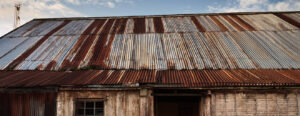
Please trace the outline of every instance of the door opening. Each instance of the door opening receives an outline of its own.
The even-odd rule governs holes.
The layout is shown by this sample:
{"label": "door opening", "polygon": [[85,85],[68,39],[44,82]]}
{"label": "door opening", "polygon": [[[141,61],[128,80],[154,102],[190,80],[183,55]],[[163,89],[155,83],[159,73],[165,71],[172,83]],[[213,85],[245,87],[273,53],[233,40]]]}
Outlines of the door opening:
{"label": "door opening", "polygon": [[199,109],[200,97],[198,96],[156,96],[155,99],[155,112],[156,116],[199,116]]}

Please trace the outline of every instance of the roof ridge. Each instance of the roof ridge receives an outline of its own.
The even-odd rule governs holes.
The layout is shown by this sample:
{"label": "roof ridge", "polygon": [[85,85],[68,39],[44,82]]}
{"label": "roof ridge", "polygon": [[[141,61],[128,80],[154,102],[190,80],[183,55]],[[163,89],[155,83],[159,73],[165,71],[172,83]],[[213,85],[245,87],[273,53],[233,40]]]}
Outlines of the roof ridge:
{"label": "roof ridge", "polygon": [[263,14],[280,13],[300,13],[300,11],[265,11],[261,12],[231,12],[213,13],[196,13],[178,14],[171,14],[153,15],[138,15],[120,16],[109,16],[91,17],[70,17],[52,18],[36,18],[33,20],[71,20],[77,20],[94,19],[99,19],[103,18],[108,19],[128,18],[135,18],[156,17],[169,17],[186,16],[203,15],[229,15],[233,14],[238,15],[246,15],[259,14]]}

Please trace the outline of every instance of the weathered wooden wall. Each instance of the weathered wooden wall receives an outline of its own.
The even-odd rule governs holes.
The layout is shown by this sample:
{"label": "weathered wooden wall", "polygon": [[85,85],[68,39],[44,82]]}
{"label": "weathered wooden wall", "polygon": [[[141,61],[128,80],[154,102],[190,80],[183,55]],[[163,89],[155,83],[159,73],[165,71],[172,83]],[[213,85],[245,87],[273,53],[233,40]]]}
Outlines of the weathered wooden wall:
{"label": "weathered wooden wall", "polygon": [[105,109],[104,107],[105,116],[154,116],[153,111],[153,98],[150,93],[153,91],[148,91],[148,90],[142,95],[140,91],[141,90],[105,90],[107,91],[102,90],[97,91],[93,90],[94,91],[62,91],[58,92],[57,103],[57,116],[74,116],[74,100],[77,98],[100,98],[107,99],[104,101]]}
{"label": "weathered wooden wall", "polygon": [[265,116],[269,115],[294,116],[300,116],[300,94],[297,92],[284,92],[286,93],[278,92],[262,92],[258,93],[254,92],[216,92],[203,98],[201,102],[201,115],[206,116]]}
{"label": "weathered wooden wall", "polygon": [[[262,90],[244,90],[232,91],[228,90],[222,91],[214,91],[205,96],[201,97],[200,106],[200,116],[260,116],[272,115],[293,116],[300,116],[300,97],[299,90],[295,90],[283,90],[279,91],[275,90],[274,91],[270,90],[266,91]],[[143,91],[139,90],[85,90],[83,91],[59,91],[57,95],[57,116],[74,116],[74,100],[77,98],[101,98],[106,99],[104,103],[105,107],[105,116],[154,116],[154,98],[151,90]]]}
{"label": "weathered wooden wall", "polygon": [[56,103],[55,105],[56,93],[54,92],[5,92],[1,93],[0,91],[0,116],[55,116],[56,114]]}

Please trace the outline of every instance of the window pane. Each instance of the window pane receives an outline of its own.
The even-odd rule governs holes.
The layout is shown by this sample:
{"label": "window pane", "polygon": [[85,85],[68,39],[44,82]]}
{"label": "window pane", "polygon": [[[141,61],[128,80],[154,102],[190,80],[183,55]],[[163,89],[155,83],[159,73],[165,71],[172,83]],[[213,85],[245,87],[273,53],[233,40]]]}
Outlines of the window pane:
{"label": "window pane", "polygon": [[104,104],[103,102],[96,102],[96,108],[103,108]]}
{"label": "window pane", "polygon": [[75,112],[76,116],[104,116],[104,102],[99,100],[102,100],[100,99],[78,99],[80,100],[76,101],[75,105],[76,109]]}
{"label": "window pane", "polygon": [[96,116],[104,116],[104,114],[103,109],[96,109]]}
{"label": "window pane", "polygon": [[76,108],[84,108],[84,102],[76,102]]}
{"label": "window pane", "polygon": [[86,108],[94,108],[94,102],[86,102]]}
{"label": "window pane", "polygon": [[80,115],[84,115],[84,109],[77,109],[77,114]]}
{"label": "window pane", "polygon": [[94,109],[86,109],[86,115],[94,115]]}

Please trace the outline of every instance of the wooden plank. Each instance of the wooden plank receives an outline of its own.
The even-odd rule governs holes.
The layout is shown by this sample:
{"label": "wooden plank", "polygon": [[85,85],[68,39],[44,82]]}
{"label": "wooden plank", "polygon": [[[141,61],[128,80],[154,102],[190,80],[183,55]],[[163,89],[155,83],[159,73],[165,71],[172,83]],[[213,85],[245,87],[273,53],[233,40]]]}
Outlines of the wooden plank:
{"label": "wooden plank", "polygon": [[256,105],[257,103],[256,110],[256,115],[259,116],[266,116],[267,114],[267,105],[266,94],[256,94]]}
{"label": "wooden plank", "polygon": [[226,97],[225,101],[226,105],[225,103],[226,107],[226,114],[232,116],[236,114],[235,109],[236,105],[235,107],[235,101],[234,97],[235,99],[235,94],[229,93],[230,94],[225,94],[225,99]]}
{"label": "wooden plank", "polygon": [[139,102],[139,106],[140,112],[139,116],[147,116],[148,114],[148,108],[147,97],[140,97]]}
{"label": "wooden plank", "polygon": [[148,92],[148,97],[149,111],[148,109],[149,113],[148,111],[149,115],[147,116],[154,116],[154,98],[153,94],[152,96],[153,92],[154,91],[150,90]]}
{"label": "wooden plank", "polygon": [[267,101],[267,114],[270,115],[278,115],[278,108],[276,102],[276,94],[274,93],[270,94],[267,94],[267,99],[266,97]]}
{"label": "wooden plank", "polygon": [[217,95],[213,94],[211,96],[211,102],[210,100],[211,104],[210,102],[211,106],[210,109],[211,107],[211,114],[210,112],[211,116],[216,116],[216,111],[217,113],[216,108],[216,96]]}
{"label": "wooden plank", "polygon": [[216,111],[216,116],[222,116],[226,115],[226,110],[225,95],[222,93],[217,93],[216,96],[216,107],[215,105]]}
{"label": "wooden plank", "polygon": [[287,113],[288,109],[287,98],[286,99],[287,95],[285,94],[277,94],[276,97],[276,101],[278,109],[278,114],[280,115],[287,116],[288,112]]}
{"label": "wooden plank", "polygon": [[255,97],[256,99],[256,94],[246,94],[246,105],[245,106],[246,110],[245,114],[248,115],[255,115],[256,108],[257,106],[256,107],[256,102]]}
{"label": "wooden plank", "polygon": [[126,112],[126,116],[139,116],[139,94],[131,93],[128,92],[126,95],[127,95],[126,98],[126,102],[125,100],[127,108]]}
{"label": "wooden plank", "polygon": [[296,94],[292,93],[291,93],[287,95],[287,105],[288,103],[287,108],[288,106],[287,110],[288,114],[286,115],[291,116],[297,116],[298,115],[297,112],[298,114],[297,110],[298,111],[297,107],[298,109],[297,102],[297,98]]}
{"label": "wooden plank", "polygon": [[237,107],[236,111],[238,112],[236,112],[238,116],[240,115],[244,115],[244,113],[245,113],[247,108],[246,103],[246,95],[243,93],[237,93],[236,96],[236,109]]}
{"label": "wooden plank", "polygon": [[116,115],[119,116],[125,116],[126,109],[125,98],[126,98],[125,93],[127,92],[125,92],[121,91],[123,92],[118,92],[116,98]]}

